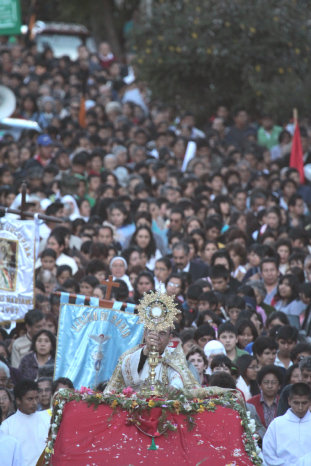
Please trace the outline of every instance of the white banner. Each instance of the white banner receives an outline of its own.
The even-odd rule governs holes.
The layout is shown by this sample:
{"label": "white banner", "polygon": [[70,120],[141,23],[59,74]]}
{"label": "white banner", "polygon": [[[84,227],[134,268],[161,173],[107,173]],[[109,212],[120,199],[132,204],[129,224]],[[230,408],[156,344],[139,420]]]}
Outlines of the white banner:
{"label": "white banner", "polygon": [[23,319],[26,312],[34,307],[34,274],[35,254],[36,232],[36,224],[35,220],[21,220],[15,219],[5,216],[0,219],[0,322]]}

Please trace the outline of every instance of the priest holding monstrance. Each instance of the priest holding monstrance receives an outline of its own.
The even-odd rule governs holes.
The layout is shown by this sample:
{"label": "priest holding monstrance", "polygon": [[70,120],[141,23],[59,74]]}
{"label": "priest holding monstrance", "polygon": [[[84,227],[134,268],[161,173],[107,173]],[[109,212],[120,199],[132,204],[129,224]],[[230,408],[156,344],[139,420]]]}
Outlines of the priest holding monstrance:
{"label": "priest holding monstrance", "polygon": [[165,388],[173,387],[180,390],[198,388],[198,384],[188,367],[181,345],[171,341],[171,331],[176,316],[179,312],[173,299],[168,295],[158,292],[146,293],[138,306],[139,320],[145,327],[145,343],[129,350],[122,355],[106,388],[105,393],[113,391],[117,392],[121,391],[127,386],[148,396],[163,394]]}

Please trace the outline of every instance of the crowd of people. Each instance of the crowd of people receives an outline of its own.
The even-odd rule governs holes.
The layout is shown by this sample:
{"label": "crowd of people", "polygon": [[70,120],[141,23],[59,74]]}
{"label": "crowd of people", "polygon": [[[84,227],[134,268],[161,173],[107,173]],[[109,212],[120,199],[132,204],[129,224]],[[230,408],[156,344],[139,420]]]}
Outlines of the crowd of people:
{"label": "crowd of people", "polygon": [[[8,332],[6,325],[0,326],[0,415],[2,434],[10,434],[21,442],[25,464],[33,464],[45,445],[51,396],[61,387],[74,388],[69,379],[53,380],[60,299],[52,292],[61,291],[104,299],[106,289],[102,283],[110,274],[121,286],[112,289],[112,299],[137,304],[146,291],[159,290],[173,296],[181,312],[175,326],[174,338],[180,340],[187,360],[201,385],[240,389],[255,420],[268,465],[278,456],[293,461],[308,452],[308,442],[302,433],[297,440],[289,423],[304,420],[306,429],[310,422],[311,358],[311,183],[301,184],[298,169],[288,167],[294,127],[285,115],[282,127],[277,125],[270,114],[253,121],[245,108],[231,109],[221,104],[213,114],[206,103],[206,121],[197,126],[194,114],[186,109],[169,107],[149,92],[148,84],[136,81],[131,67],[120,63],[105,42],[100,45],[98,54],[90,54],[85,46],[79,47],[79,59],[72,63],[68,57],[56,59],[50,48],[39,54],[35,44],[2,43],[0,51],[0,81],[14,91],[17,101],[14,116],[37,122],[44,132],[24,131],[17,141],[4,129],[0,134],[0,205],[18,209],[21,204],[20,188],[23,181],[27,183],[26,209],[59,218],[59,222],[46,220],[40,224],[40,248],[35,267],[35,308],[27,313],[24,321]],[[309,123],[306,119],[300,130],[305,165],[311,160]],[[190,141],[195,143],[195,150],[185,168],[183,163]],[[12,442],[17,458],[20,444]],[[280,435],[283,441],[281,448],[276,440]],[[33,441],[29,443],[29,432],[33,432]]]}

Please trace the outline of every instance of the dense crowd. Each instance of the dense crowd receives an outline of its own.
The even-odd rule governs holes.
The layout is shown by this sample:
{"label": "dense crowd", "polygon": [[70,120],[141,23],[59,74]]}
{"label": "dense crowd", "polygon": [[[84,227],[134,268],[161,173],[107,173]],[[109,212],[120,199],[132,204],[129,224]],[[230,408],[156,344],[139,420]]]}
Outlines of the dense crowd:
{"label": "dense crowd", "polygon": [[[283,126],[276,125],[271,114],[252,121],[245,108],[230,109],[221,104],[212,115],[207,103],[205,120],[197,129],[195,117],[188,109],[169,107],[149,92],[148,83],[136,82],[131,66],[119,63],[107,43],[101,43],[98,54],[90,54],[84,46],[79,47],[79,59],[72,63],[68,57],[56,59],[49,48],[39,55],[35,45],[2,43],[0,51],[1,82],[12,89],[17,100],[14,116],[37,122],[44,132],[24,131],[16,141],[7,130],[1,130],[0,153],[0,205],[18,209],[21,204],[20,188],[23,181],[27,183],[26,210],[60,218],[59,222],[41,221],[39,254],[35,269],[35,309],[28,312],[24,321],[11,328],[3,324],[0,328],[0,415],[3,432],[11,433],[20,426],[20,438],[29,457],[30,445],[24,417],[49,408],[52,395],[59,387],[74,388],[69,379],[52,380],[58,324],[59,298],[52,292],[61,291],[104,299],[105,287],[102,283],[110,274],[121,286],[112,289],[112,299],[138,304],[144,293],[150,290],[160,290],[175,298],[181,312],[173,334],[181,343],[188,361],[201,384],[240,389],[256,422],[258,435],[262,438],[273,419],[287,412],[290,386],[296,384],[291,397],[311,397],[311,223],[310,219],[311,185],[308,179],[301,185],[298,170],[288,166],[294,127],[284,116]],[[306,119],[301,128],[304,165],[311,160],[309,123]],[[195,150],[186,167],[183,161],[190,151],[189,141],[195,142]],[[41,440],[34,439],[33,444],[42,447]],[[30,392],[33,401],[26,400]]]}

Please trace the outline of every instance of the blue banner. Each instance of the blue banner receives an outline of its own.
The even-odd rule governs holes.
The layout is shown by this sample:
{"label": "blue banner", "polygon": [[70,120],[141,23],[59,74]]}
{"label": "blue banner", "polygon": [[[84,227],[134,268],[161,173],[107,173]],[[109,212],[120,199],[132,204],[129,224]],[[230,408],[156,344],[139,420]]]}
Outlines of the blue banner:
{"label": "blue banner", "polygon": [[63,303],[66,299],[62,299],[60,311],[57,348],[54,378],[67,377],[72,381],[76,389],[85,386],[94,388],[99,383],[109,380],[120,356],[127,350],[142,342],[144,329],[142,324],[138,324],[138,316],[132,313],[124,312],[113,309],[108,309],[84,305]]}

